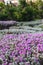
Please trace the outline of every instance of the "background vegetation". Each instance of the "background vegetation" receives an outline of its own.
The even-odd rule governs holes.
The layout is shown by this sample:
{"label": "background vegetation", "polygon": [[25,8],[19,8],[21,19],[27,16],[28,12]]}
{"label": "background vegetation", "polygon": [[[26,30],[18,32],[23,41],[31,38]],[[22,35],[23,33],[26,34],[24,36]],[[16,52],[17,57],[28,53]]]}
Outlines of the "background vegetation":
{"label": "background vegetation", "polygon": [[17,6],[15,6],[15,5],[11,3],[6,5],[5,4],[1,2],[0,5],[0,20],[10,20],[23,21],[29,21],[39,19],[43,19],[43,2],[39,0],[39,1],[34,3],[30,1],[29,5],[28,2],[27,4],[25,0],[20,0],[20,4]]}

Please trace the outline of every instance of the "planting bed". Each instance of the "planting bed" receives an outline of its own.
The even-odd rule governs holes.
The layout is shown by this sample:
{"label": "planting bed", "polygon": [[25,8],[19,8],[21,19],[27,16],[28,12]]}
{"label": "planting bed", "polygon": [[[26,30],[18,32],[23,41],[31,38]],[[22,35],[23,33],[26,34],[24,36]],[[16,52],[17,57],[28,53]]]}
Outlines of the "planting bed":
{"label": "planting bed", "polygon": [[0,40],[0,65],[43,65],[43,33],[36,33],[38,34],[34,33],[35,34],[31,33],[27,34],[28,33],[22,34],[24,33],[20,34],[5,34]]}

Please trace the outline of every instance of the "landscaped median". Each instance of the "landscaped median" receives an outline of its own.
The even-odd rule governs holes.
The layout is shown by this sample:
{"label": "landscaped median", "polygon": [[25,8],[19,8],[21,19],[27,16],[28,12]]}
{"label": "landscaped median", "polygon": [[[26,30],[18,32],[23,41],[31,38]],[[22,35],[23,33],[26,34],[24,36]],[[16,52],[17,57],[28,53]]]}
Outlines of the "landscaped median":
{"label": "landscaped median", "polygon": [[5,34],[0,40],[0,64],[3,65],[43,65],[40,63],[43,63],[43,33],[33,33],[35,34],[31,33],[27,34],[29,33],[22,34],[24,33],[20,34]]}

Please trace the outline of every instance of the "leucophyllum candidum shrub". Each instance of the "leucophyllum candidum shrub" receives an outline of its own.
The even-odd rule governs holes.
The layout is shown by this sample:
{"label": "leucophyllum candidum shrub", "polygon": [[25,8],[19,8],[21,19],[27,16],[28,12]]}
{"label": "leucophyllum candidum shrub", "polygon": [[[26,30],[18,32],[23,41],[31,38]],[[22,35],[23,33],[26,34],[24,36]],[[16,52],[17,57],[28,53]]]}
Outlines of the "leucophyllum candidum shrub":
{"label": "leucophyllum candidum shrub", "polygon": [[17,24],[16,21],[0,21],[0,29],[3,30],[1,29],[6,29],[7,28],[8,30],[9,27]]}
{"label": "leucophyllum candidum shrub", "polygon": [[[3,65],[16,65],[17,64],[18,65],[23,65],[24,62],[24,65],[40,65],[40,61],[38,60],[42,57],[41,56],[43,57],[42,55],[43,53],[43,34],[37,33],[38,34],[34,33],[35,34],[29,33],[30,34],[24,33],[26,34],[8,34],[4,35],[2,39],[0,39],[0,64]],[[20,63],[21,63],[22,64],[20,64]]]}

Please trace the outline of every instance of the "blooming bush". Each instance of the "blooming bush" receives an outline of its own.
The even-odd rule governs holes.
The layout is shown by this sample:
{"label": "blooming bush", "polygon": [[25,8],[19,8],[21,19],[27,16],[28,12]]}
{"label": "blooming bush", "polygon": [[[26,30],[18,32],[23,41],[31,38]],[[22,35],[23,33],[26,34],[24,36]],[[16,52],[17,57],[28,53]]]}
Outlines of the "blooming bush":
{"label": "blooming bush", "polygon": [[43,60],[42,56],[43,58],[43,34],[37,33],[38,34],[34,33],[35,34],[29,33],[30,34],[24,33],[26,34],[8,34],[4,35],[2,39],[0,39],[0,64],[3,65],[40,65],[40,58],[42,58]]}
{"label": "blooming bush", "polygon": [[0,21],[0,29],[3,30],[1,29],[6,29],[7,27],[7,29],[11,26],[16,25],[16,21]]}

